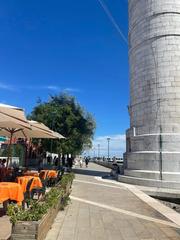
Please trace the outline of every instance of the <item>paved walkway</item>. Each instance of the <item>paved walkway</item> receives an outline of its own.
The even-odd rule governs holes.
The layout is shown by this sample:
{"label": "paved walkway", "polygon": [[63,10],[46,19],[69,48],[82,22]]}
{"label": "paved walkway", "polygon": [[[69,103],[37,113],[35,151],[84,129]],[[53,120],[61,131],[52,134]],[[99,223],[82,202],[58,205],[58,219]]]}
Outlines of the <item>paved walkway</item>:
{"label": "paved walkway", "polygon": [[75,168],[76,178],[73,184],[73,190],[71,196],[71,202],[65,211],[59,213],[45,240],[126,240],[180,240],[180,215],[176,213],[172,210],[165,207],[141,192],[134,187],[128,187],[128,185],[109,180],[104,180],[99,177],[109,174],[109,169],[90,163],[88,170]]}
{"label": "paved walkway", "polygon": [[0,240],[5,240],[9,239],[9,238],[11,234],[11,224],[9,220],[9,217],[5,215],[4,214],[3,209],[2,211],[2,206],[0,203]]}

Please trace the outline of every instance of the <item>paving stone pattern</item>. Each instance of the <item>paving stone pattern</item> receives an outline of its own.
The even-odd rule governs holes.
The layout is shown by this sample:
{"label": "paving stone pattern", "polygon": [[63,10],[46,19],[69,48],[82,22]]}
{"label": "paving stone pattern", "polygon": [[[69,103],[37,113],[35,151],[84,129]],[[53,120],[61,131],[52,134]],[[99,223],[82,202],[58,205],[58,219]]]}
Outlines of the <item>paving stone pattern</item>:
{"label": "paving stone pattern", "polygon": [[2,209],[2,205],[0,205],[0,240],[5,240],[9,239],[11,232],[11,224],[9,220],[9,217],[7,216],[2,215],[1,213]]}
{"label": "paving stone pattern", "polygon": [[[70,204],[65,211],[59,213],[53,225],[46,238],[46,240],[180,240],[180,229],[168,226],[169,219],[166,218],[137,197],[125,187],[116,187],[111,183],[104,183],[95,179],[95,176],[99,176],[106,175],[109,170],[106,168],[90,163],[89,168],[87,169],[75,169],[76,175],[76,179],[73,184],[72,197],[82,199],[82,201],[72,200]],[[123,214],[113,210],[114,208],[128,211],[129,214]],[[156,220],[154,221],[144,220],[141,216],[146,216]],[[88,203],[84,200],[100,204],[100,206],[96,206]],[[160,220],[166,221],[167,225],[159,222]],[[104,209],[104,205],[113,209]],[[139,217],[133,216],[133,213],[137,213]]]}

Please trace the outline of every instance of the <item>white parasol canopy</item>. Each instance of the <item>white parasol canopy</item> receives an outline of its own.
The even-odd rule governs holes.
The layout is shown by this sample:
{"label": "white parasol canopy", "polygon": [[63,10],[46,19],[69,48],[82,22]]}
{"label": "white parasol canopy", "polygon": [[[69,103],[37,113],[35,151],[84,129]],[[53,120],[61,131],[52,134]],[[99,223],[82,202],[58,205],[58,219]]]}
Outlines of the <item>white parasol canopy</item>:
{"label": "white parasol canopy", "polygon": [[20,108],[8,105],[2,104],[0,104],[0,135],[5,136],[12,138],[13,135],[18,132],[21,132],[22,135],[25,136],[24,132],[26,128],[27,129],[30,130],[31,129],[30,125],[27,120],[25,116],[24,110]]}
{"label": "white parasol canopy", "polygon": [[65,138],[60,134],[58,133],[53,131],[46,126],[45,124],[41,123],[40,123],[36,121],[31,120],[30,122],[29,120],[29,123],[31,127],[32,130],[28,132],[28,136],[31,138],[45,138],[58,139]]}
{"label": "white parasol canopy", "polygon": [[23,109],[8,105],[2,104],[0,104],[0,128],[6,130],[4,131],[10,132],[18,130],[21,131],[24,129],[31,129],[31,128],[25,116],[24,110]]}
{"label": "white parasol canopy", "polygon": [[12,138],[15,137],[15,134],[20,133],[25,137],[25,130],[29,130],[31,129],[30,125],[27,120],[25,116],[24,110],[21,108],[20,108],[13,106],[2,104],[0,104],[0,135],[9,137],[10,138],[9,147],[9,154],[8,156],[7,167],[8,165],[10,154],[10,147],[12,143]]}

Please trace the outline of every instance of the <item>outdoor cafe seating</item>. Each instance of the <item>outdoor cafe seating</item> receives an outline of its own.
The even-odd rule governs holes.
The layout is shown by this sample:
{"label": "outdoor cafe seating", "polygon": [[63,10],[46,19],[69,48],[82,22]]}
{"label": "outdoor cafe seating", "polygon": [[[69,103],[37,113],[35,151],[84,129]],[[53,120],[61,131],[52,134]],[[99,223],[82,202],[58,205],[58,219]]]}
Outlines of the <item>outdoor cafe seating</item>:
{"label": "outdoor cafe seating", "polygon": [[57,181],[58,171],[54,170],[41,170],[39,175],[42,180],[43,178],[43,180],[47,179],[47,184],[48,186],[52,186],[56,184]]}
{"label": "outdoor cafe seating", "polygon": [[5,211],[6,211],[7,205],[7,204],[9,201],[13,201],[17,202],[18,205],[21,205],[24,199],[23,189],[22,188],[20,184],[12,182],[0,182],[0,203],[2,203]]}
{"label": "outdoor cafe seating", "polygon": [[4,182],[6,181],[0,182],[0,203],[3,203],[3,205],[6,211],[7,205],[8,203],[13,201],[20,205],[25,204],[23,203],[27,201],[26,200],[33,197],[31,194],[32,190],[38,188],[40,189],[43,188],[43,185],[39,177],[29,176],[17,176],[16,181],[17,182]]}
{"label": "outdoor cafe seating", "polygon": [[[26,197],[27,200],[27,198],[31,198],[33,199],[35,194],[39,195],[38,196],[39,199],[40,195],[44,195],[45,193],[46,187],[45,189],[44,183],[42,183],[41,179],[39,177],[29,176],[22,176],[17,178],[18,183],[20,183],[23,189],[23,191]],[[38,188],[38,192],[37,190]]]}
{"label": "outdoor cafe seating", "polygon": [[25,204],[29,207],[28,203],[30,198],[31,199],[39,199],[42,195],[42,198],[45,194],[47,187],[51,187],[55,185],[61,178],[64,173],[64,167],[59,170],[50,169],[46,169],[42,170],[39,172],[35,169],[31,170],[26,168],[1,168],[0,171],[1,171],[0,186],[0,203],[2,203],[5,211],[7,210],[7,205],[12,202],[19,204],[17,205],[22,205],[23,208],[25,208]]}
{"label": "outdoor cafe seating", "polygon": [[26,187],[29,181],[29,180],[33,179],[32,180],[30,187],[29,191],[30,189],[30,192],[33,188],[40,187],[40,188],[42,187],[42,183],[39,177],[27,176],[19,176],[21,177],[17,177],[17,181],[21,186],[23,190],[24,193],[26,191]]}
{"label": "outdoor cafe seating", "polygon": [[38,177],[39,175],[38,171],[27,171],[22,174],[25,176],[31,176]]}
{"label": "outdoor cafe seating", "polygon": [[56,178],[58,173],[57,172],[56,170],[42,170],[41,169],[40,174],[42,177],[42,179],[49,178]]}
{"label": "outdoor cafe seating", "polygon": [[[37,170],[41,167],[38,161],[40,159],[37,157],[42,157],[43,152],[40,140],[37,145],[33,143],[32,139],[59,139],[64,138],[62,135],[53,131],[43,124],[35,121],[28,121],[25,116],[24,110],[18,107],[1,104],[0,109],[1,107],[1,129],[0,127],[1,136],[4,136],[8,138],[7,144],[5,143],[8,155],[5,160],[0,162],[0,203],[3,203],[3,206],[7,205],[10,202],[14,202],[20,205],[24,204],[28,198],[33,198],[36,193],[38,196],[45,193],[47,186],[57,181],[58,172],[49,170],[45,174],[41,174],[39,178],[39,173]],[[38,162],[39,166],[36,165],[35,171],[23,167],[19,167],[19,162],[12,162],[13,144],[20,144],[24,152],[24,159],[22,160],[22,164],[27,167],[29,165],[32,167],[29,163],[31,153],[36,153],[36,160]]]}

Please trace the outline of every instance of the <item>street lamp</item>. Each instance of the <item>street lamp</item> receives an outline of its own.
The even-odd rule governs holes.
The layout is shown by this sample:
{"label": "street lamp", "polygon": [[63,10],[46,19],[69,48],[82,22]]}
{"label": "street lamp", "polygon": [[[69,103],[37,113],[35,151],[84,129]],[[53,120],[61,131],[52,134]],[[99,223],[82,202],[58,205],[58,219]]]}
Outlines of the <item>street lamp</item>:
{"label": "street lamp", "polygon": [[95,159],[95,152],[96,148],[94,146],[93,151],[93,156]]}
{"label": "street lamp", "polygon": [[[51,130],[55,130],[54,127],[54,122],[55,124],[54,118],[56,114],[56,111],[52,111],[54,112],[51,112],[52,119],[51,126]],[[51,155],[52,157],[53,145],[53,139],[51,139],[51,143],[50,147]]]}
{"label": "street lamp", "polygon": [[98,144],[98,161],[100,157],[100,144]]}
{"label": "street lamp", "polygon": [[107,138],[108,144],[108,161],[109,159],[109,148],[110,138],[109,137]]}

